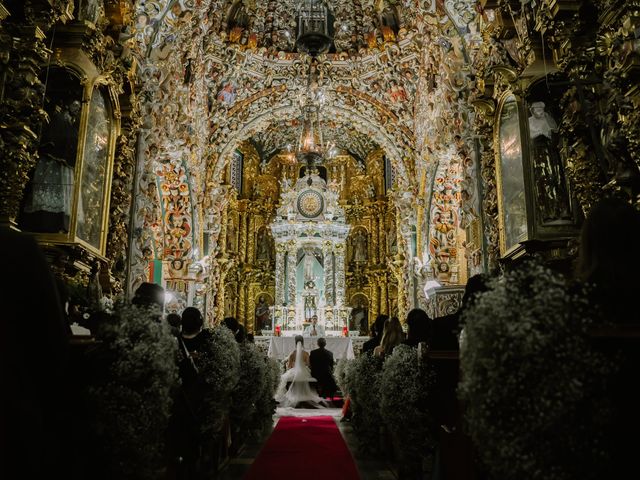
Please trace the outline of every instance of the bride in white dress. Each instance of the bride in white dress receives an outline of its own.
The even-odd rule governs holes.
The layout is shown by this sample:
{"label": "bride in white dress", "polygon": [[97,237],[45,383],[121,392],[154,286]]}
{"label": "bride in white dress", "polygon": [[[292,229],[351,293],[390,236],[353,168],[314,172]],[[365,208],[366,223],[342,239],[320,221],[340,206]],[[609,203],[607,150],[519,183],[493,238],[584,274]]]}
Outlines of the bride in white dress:
{"label": "bride in white dress", "polygon": [[[326,406],[326,402],[310,386],[310,382],[316,382],[316,379],[311,376],[309,366],[309,355],[303,348],[303,337],[299,335],[295,337],[296,345],[296,350],[290,355],[288,365],[290,367],[281,377],[280,384],[277,392],[275,398],[281,407],[296,407],[299,403],[304,403],[317,408]],[[290,383],[289,388],[285,387]]]}

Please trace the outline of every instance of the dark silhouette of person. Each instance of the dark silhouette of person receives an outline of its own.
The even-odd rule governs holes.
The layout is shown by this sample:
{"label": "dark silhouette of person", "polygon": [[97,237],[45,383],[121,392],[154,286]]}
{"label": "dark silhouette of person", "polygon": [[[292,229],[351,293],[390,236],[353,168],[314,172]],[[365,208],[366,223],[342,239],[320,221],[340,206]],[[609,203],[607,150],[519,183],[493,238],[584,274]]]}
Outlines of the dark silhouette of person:
{"label": "dark silhouette of person", "polygon": [[403,344],[415,347],[417,347],[419,343],[424,342],[429,344],[432,331],[431,326],[431,320],[428,315],[423,309],[415,308],[410,311],[407,315],[407,338],[403,342]]}
{"label": "dark silhouette of person", "polygon": [[377,315],[377,317],[373,325],[373,328],[375,332],[375,336],[369,340],[364,343],[362,349],[362,353],[372,353],[375,348],[380,345],[381,341],[384,331],[384,327],[385,323],[389,317],[383,314]]}
{"label": "dark silhouette of person", "polygon": [[165,293],[164,288],[156,284],[148,282],[143,282],[136,290],[131,304],[143,307],[153,308],[158,307],[161,313],[163,309],[165,301]]}
{"label": "dark silhouette of person", "polygon": [[[606,390],[607,400],[612,404],[613,416],[612,424],[602,427],[606,434],[605,441],[612,455],[607,470],[611,473],[610,478],[625,478],[634,466],[637,450],[637,435],[640,428],[640,390],[635,381],[640,363],[640,349],[630,336],[625,336],[625,331],[637,331],[640,320],[640,310],[637,305],[639,289],[637,277],[640,266],[640,251],[634,244],[640,236],[640,213],[629,204],[621,199],[610,198],[601,200],[589,211],[581,230],[580,247],[576,272],[577,279],[587,285],[588,298],[595,325],[602,324],[608,329],[619,332],[611,336],[595,336],[593,340],[595,347],[614,361],[618,369],[607,381]],[[629,246],[622,252],[613,246],[612,238],[622,239]],[[617,324],[625,324],[618,329],[612,327]]]}
{"label": "dark silhouette of person", "polygon": [[337,387],[333,374],[334,366],[334,357],[332,352],[326,349],[326,338],[320,337],[317,341],[318,348],[310,351],[310,362],[311,376],[317,380],[316,386],[318,393],[322,397],[332,399]]}
{"label": "dark silhouette of person", "polygon": [[636,248],[625,249],[624,254],[612,246],[612,237],[633,240],[640,238],[640,212],[621,199],[610,198],[605,199],[594,205],[586,218],[581,231],[579,253],[576,272],[578,279],[592,286],[591,299],[595,306],[601,309],[607,321],[615,323],[640,323],[640,311],[637,307],[638,285],[637,276],[640,269],[640,250]]}
{"label": "dark silhouette of person", "polygon": [[0,227],[0,243],[5,254],[3,273],[12,281],[5,283],[3,313],[0,320],[0,377],[2,381],[2,394],[0,398],[0,478],[43,478],[57,474],[64,475],[69,472],[68,465],[75,454],[74,443],[70,437],[72,417],[68,409],[71,404],[68,325],[61,305],[53,276],[42,252],[33,237]]}
{"label": "dark silhouette of person", "polygon": [[171,331],[174,336],[179,336],[181,330],[182,320],[181,316],[176,313],[169,313],[166,318],[166,320],[170,327]]}

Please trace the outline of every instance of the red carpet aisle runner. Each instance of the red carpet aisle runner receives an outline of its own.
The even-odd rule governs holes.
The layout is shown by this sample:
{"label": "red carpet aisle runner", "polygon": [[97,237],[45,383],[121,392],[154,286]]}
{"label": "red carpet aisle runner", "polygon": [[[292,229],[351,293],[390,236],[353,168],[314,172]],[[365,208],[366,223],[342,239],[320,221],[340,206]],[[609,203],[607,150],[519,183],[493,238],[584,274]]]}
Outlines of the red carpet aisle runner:
{"label": "red carpet aisle runner", "polygon": [[349,480],[357,480],[359,477],[355,463],[333,418],[328,416],[306,417],[282,417],[245,477],[245,480],[258,479],[264,480],[281,479],[328,480],[332,479]]}

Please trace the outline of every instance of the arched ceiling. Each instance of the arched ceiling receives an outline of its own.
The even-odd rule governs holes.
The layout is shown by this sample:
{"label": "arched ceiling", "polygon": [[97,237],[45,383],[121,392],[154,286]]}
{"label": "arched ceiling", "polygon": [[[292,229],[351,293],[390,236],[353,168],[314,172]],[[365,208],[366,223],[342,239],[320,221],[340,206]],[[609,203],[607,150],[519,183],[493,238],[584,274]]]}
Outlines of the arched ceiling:
{"label": "arched ceiling", "polygon": [[[137,3],[135,36],[140,63],[149,78],[147,89],[164,89],[168,94],[164,101],[181,101],[176,91],[182,90],[190,102],[204,104],[189,132],[206,137],[206,146],[200,148],[200,155],[213,172],[219,171],[239,142],[250,139],[267,154],[284,149],[297,139],[296,125],[300,115],[295,103],[305,86],[309,57],[294,52],[295,0],[141,0]],[[464,58],[464,43],[461,39],[475,14],[472,0],[328,0],[327,4],[334,18],[334,47],[331,53],[320,56],[320,82],[328,102],[322,117],[329,120],[324,128],[325,136],[338,147],[359,157],[377,146],[383,148],[399,172],[412,172],[423,140],[415,138],[430,130],[422,120],[416,121],[415,107],[418,102],[419,83],[432,72],[441,70],[439,62],[454,49]],[[440,55],[424,56],[426,43],[444,52]],[[175,111],[193,107],[176,104]]]}

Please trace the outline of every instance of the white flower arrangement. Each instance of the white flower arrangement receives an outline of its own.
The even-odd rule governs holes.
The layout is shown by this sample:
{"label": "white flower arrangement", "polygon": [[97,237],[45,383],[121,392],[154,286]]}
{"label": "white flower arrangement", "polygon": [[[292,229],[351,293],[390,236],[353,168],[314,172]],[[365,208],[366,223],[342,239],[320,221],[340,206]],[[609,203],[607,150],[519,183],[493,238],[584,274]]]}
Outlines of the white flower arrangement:
{"label": "white flower arrangement", "polygon": [[206,337],[206,344],[197,356],[196,364],[204,381],[206,391],[201,413],[203,434],[219,434],[225,416],[229,413],[232,393],[239,380],[240,372],[240,349],[231,331],[226,326],[218,326],[212,329],[206,329],[202,332]]}
{"label": "white flower arrangement", "polygon": [[90,413],[87,429],[93,437],[90,441],[94,443],[93,452],[99,452],[100,458],[92,459],[105,474],[104,478],[156,479],[162,467],[163,442],[171,411],[173,390],[177,387],[179,380],[175,358],[177,345],[166,323],[159,321],[155,311],[142,307],[121,303],[115,306],[114,315],[104,315],[94,332],[99,346],[88,354],[87,409]]}
{"label": "white flower arrangement", "polygon": [[257,399],[255,411],[253,417],[252,425],[254,429],[253,433],[260,434],[273,426],[273,415],[276,410],[275,392],[279,384],[282,371],[281,363],[274,359],[263,354],[263,360],[265,363],[265,376],[261,391]]}
{"label": "white flower arrangement", "polygon": [[256,405],[264,389],[266,382],[270,380],[267,375],[267,365],[264,358],[264,354],[258,351],[257,347],[251,343],[243,343],[239,345],[240,355],[240,378],[233,391],[232,396],[232,401],[230,414],[233,424],[244,434],[248,433],[252,426],[253,421],[255,421]]}
{"label": "white flower arrangement", "polygon": [[418,360],[417,349],[404,345],[398,345],[384,363],[381,380],[381,388],[380,409],[382,420],[397,443],[396,447],[401,456],[400,461],[407,467],[419,469],[422,463],[422,459],[430,456],[433,452],[437,430],[432,410],[433,402],[431,398],[435,377],[428,363],[423,363]]}
{"label": "white flower arrangement", "polygon": [[344,397],[350,393],[351,387],[348,382],[348,380],[350,377],[349,371],[353,368],[355,360],[351,359],[342,358],[338,360],[335,368],[334,375],[337,384]]}
{"label": "white flower arrangement", "polygon": [[491,474],[499,479],[560,480],[605,478],[602,468],[608,456],[601,433],[610,413],[604,394],[606,379],[614,369],[612,362],[592,348],[587,331],[593,320],[585,295],[567,287],[563,278],[542,265],[539,261],[533,261],[491,282],[489,291],[477,297],[476,301],[463,315],[465,341],[461,356],[462,378],[458,392],[466,407],[466,418],[471,436]]}
{"label": "white flower arrangement", "polygon": [[380,430],[382,423],[380,412],[380,388],[382,372],[382,358],[364,353],[354,360],[352,365],[347,370],[345,380],[351,398],[352,424],[360,446],[369,451],[375,451],[379,448]]}

